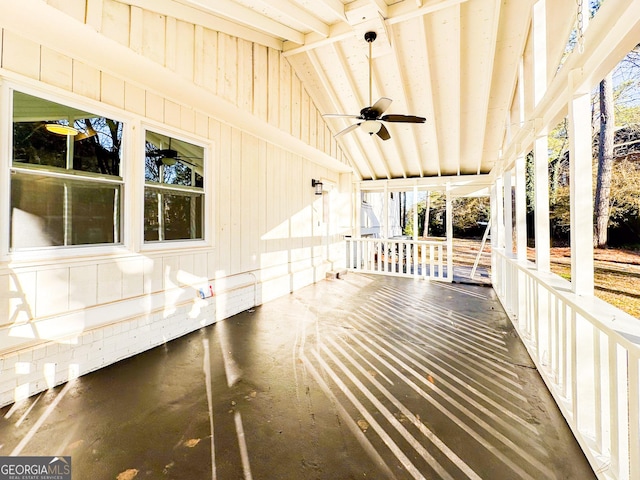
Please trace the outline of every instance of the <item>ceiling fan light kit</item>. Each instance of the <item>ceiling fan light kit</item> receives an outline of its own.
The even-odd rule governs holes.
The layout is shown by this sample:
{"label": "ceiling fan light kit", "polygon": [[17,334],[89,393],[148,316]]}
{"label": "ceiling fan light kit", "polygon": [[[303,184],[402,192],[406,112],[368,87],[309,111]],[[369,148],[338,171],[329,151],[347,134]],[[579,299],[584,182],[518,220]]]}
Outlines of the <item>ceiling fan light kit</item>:
{"label": "ceiling fan light kit", "polygon": [[411,123],[424,123],[426,119],[419,116],[395,114],[383,115],[392,102],[391,98],[382,97],[372,105],[372,44],[377,37],[376,32],[370,31],[365,33],[364,38],[369,45],[369,55],[368,59],[369,75],[369,106],[362,108],[359,115],[347,114],[325,114],[324,116],[331,117],[354,118],[362,121],[347,127],[335,134],[334,138],[345,134],[355,129],[359,126],[370,135],[377,134],[382,140],[386,140],[390,139],[390,134],[382,122]]}
{"label": "ceiling fan light kit", "polygon": [[383,125],[379,122],[375,120],[366,120],[360,125],[364,131],[370,135],[374,134],[375,133],[377,134],[380,130],[382,126]]}

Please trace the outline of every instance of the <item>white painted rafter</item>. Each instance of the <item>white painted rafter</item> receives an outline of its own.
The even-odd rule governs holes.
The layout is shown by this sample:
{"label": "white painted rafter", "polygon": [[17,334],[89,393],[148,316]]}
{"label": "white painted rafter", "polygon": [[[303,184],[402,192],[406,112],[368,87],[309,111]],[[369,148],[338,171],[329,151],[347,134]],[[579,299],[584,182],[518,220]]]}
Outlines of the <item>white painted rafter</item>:
{"label": "white painted rafter", "polygon": [[[340,45],[334,44],[333,46],[338,60],[348,82],[351,92],[350,92],[358,105],[363,106],[368,104],[368,101],[363,99],[363,94],[360,92],[353,75],[351,68],[348,64],[345,56]],[[391,178],[389,168],[382,155],[380,153],[376,160],[382,167],[384,174],[387,178]],[[372,178],[377,179],[376,170],[372,168],[374,175]],[[365,155],[370,163],[369,155]],[[353,132],[354,136],[356,132]]]}
{"label": "white painted rafter", "polygon": [[304,34],[301,32],[263,15],[256,11],[239,4],[231,0],[176,0],[180,3],[190,6],[199,8],[205,11],[234,21],[238,23],[269,34],[281,39],[295,42],[300,44],[304,43]]}
{"label": "white painted rafter", "polygon": [[[393,40],[393,27],[389,25],[387,32],[391,40],[391,55],[393,59],[393,65],[395,68],[398,76],[401,80],[401,89],[403,96],[403,104],[409,109],[408,114],[413,114],[413,104],[409,101],[409,97],[407,93],[407,88],[408,82],[404,75],[404,71],[401,67],[400,62],[399,55],[397,51],[397,44]],[[415,130],[413,128],[410,134],[412,138],[412,146],[414,150],[413,155],[413,159],[415,163],[420,177],[424,177],[424,172],[418,155],[419,149],[418,143]],[[411,176],[408,168],[404,165],[403,161],[404,177]],[[421,124],[418,128],[422,128]]]}
{"label": "white painted rafter", "polygon": [[[319,61],[315,52],[313,51],[307,52],[309,60],[321,84],[324,91],[329,94],[325,96],[334,112],[340,112],[345,108],[339,100],[339,97],[334,90],[331,81],[327,78],[326,74]],[[351,158],[351,163],[360,178],[365,178],[357,163]],[[346,153],[350,150],[343,145],[343,138],[338,138],[337,141]],[[369,171],[369,175],[373,178],[375,174],[370,164],[366,162]],[[366,160],[365,152],[361,149],[361,145],[358,141],[359,154],[360,152],[362,158]],[[346,122],[341,122],[343,127],[343,128],[347,127]],[[335,135],[336,132],[331,132]]]}
{"label": "white painted rafter", "polygon": [[344,4],[339,0],[316,0],[316,2],[319,6],[319,8],[326,10],[336,17],[336,20],[346,20]]}
{"label": "white painted rafter", "polygon": [[291,2],[286,0],[255,0],[265,7],[276,10],[281,16],[294,24],[302,25],[306,29],[312,31],[324,37],[327,37],[329,33],[329,26],[315,16]]}

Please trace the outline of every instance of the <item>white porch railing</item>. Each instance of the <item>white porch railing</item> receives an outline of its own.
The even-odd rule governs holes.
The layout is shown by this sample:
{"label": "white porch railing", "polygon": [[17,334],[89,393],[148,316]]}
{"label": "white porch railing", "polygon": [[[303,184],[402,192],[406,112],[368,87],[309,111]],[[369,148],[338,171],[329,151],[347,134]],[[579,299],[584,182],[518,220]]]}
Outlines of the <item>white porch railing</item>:
{"label": "white porch railing", "polygon": [[364,273],[371,273],[418,278],[426,278],[445,281],[452,281],[453,275],[453,270],[448,263],[448,250],[446,241],[420,241],[400,239],[360,238],[346,237],[346,264],[348,269]]}
{"label": "white porch railing", "polygon": [[639,398],[640,320],[635,318],[596,298],[579,296],[571,292],[569,283],[554,274],[537,272],[531,268],[532,264],[522,264],[494,249],[493,285],[505,309],[510,316],[538,369],[599,478],[628,480],[640,478],[640,403]]}

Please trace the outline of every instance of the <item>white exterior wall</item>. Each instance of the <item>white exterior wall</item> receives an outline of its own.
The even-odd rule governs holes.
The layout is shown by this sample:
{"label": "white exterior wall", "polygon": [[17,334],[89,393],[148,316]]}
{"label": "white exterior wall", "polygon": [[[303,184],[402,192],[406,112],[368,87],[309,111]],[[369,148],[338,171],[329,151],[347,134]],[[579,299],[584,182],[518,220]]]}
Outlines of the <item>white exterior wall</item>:
{"label": "white exterior wall", "polygon": [[[9,193],[0,198],[0,232],[2,249],[0,263],[0,406],[143,351],[324,278],[327,271],[344,263],[343,235],[350,232],[351,200],[349,168],[317,109],[279,50],[109,0],[36,2],[66,38],[66,44],[48,36],[34,12],[32,30],[20,29],[20,18],[10,19],[15,26],[2,22],[0,79],[2,83],[0,177],[3,191],[8,192],[10,111],[7,105],[11,87],[110,116],[125,122],[125,202],[124,245],[111,247],[84,247],[13,255],[8,253]],[[210,146],[207,159],[207,239],[197,244],[170,243],[151,246],[142,244],[143,143],[141,131],[154,127]],[[93,44],[107,48],[93,53],[96,64],[71,52]],[[322,196],[315,196],[310,184],[312,177],[336,187]],[[216,296],[202,300],[196,293],[204,285],[212,285]],[[85,19],[91,29],[79,37],[72,37]],[[122,63],[109,61],[109,55],[122,58]],[[330,215],[323,217],[323,208],[330,204]]]}

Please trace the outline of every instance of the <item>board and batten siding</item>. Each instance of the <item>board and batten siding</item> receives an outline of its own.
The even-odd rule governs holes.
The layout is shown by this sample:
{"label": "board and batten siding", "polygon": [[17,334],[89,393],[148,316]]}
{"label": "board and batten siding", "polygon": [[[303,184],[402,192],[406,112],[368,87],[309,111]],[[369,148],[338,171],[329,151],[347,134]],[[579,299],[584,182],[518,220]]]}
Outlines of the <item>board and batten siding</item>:
{"label": "board and batten siding", "polygon": [[[7,404],[102,367],[324,278],[327,271],[344,265],[343,235],[351,232],[351,174],[338,166],[346,162],[316,107],[288,63],[277,49],[110,0],[48,1],[74,22],[91,25],[99,36],[161,66],[167,82],[146,87],[140,72],[99,64],[61,50],[55,40],[38,42],[37,21],[32,32],[3,28],[0,43],[0,81],[33,94],[43,92],[62,103],[68,101],[125,121],[127,134],[133,136],[125,151],[125,245],[93,255],[90,247],[80,255],[5,256],[0,265],[0,405]],[[147,249],[141,241],[143,129],[155,126],[212,147],[207,160],[209,188],[207,198],[209,244],[192,248],[169,245],[162,249]],[[207,110],[209,103],[193,101],[179,86],[191,86],[221,98],[270,127],[281,130],[337,161],[328,165],[306,157],[304,148],[288,146],[251,132],[224,118],[224,112]],[[0,199],[2,246],[7,250],[9,194]],[[321,178],[332,191],[316,197],[310,184],[311,178]],[[9,184],[8,157],[1,160],[0,180],[5,191]],[[210,283],[217,295],[200,300],[196,289]],[[330,220],[325,222],[322,208],[330,208]],[[150,73],[150,82],[157,80],[157,70]],[[176,90],[157,86],[176,85]]]}

